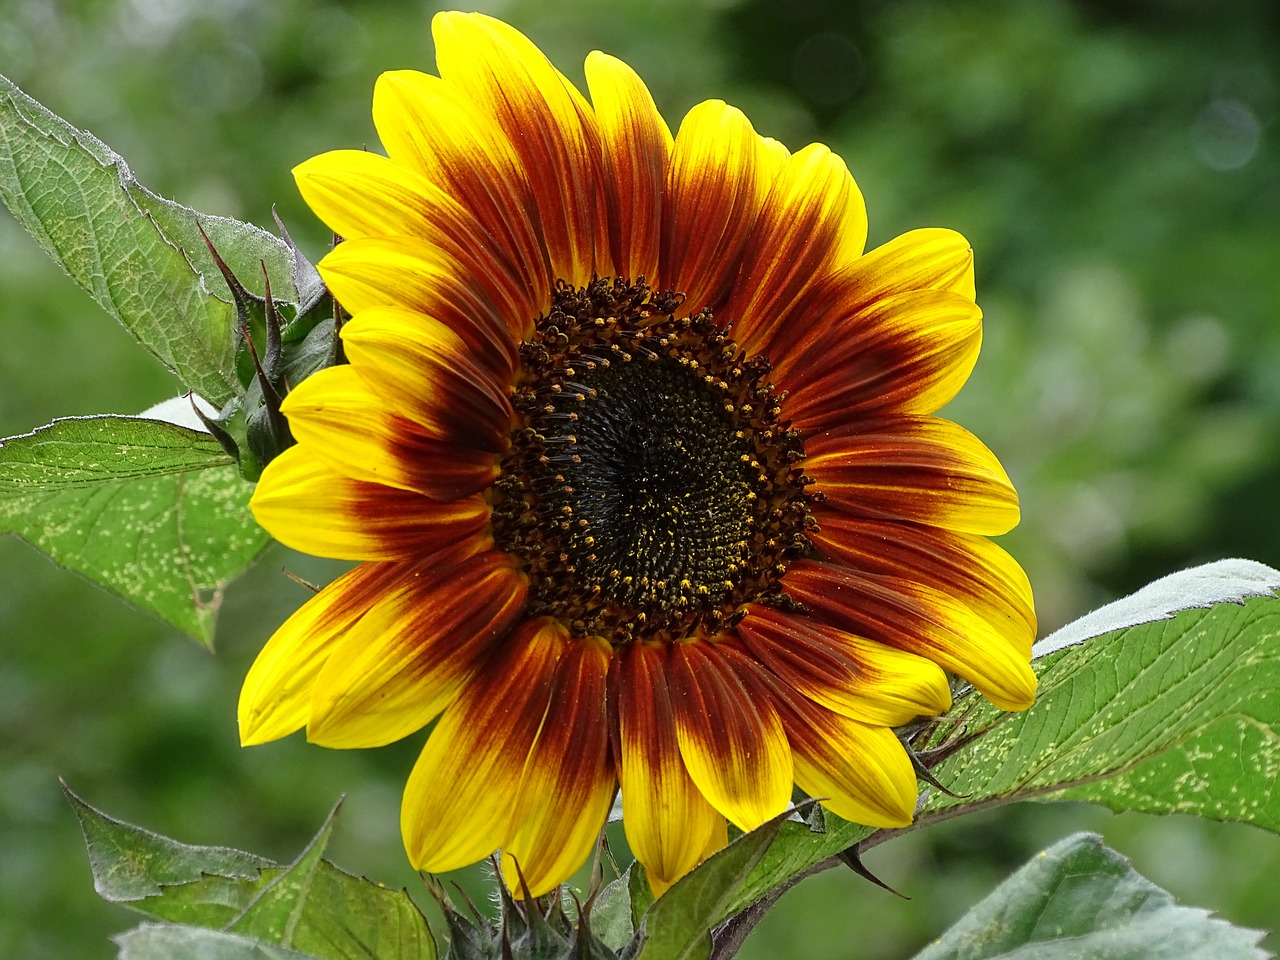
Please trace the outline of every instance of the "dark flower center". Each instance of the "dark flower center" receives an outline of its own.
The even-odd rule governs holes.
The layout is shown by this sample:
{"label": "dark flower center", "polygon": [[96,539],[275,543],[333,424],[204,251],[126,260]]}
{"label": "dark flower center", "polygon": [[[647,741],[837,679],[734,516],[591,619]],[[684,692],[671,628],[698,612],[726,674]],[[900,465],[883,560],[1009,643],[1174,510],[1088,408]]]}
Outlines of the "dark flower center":
{"label": "dark flower center", "polygon": [[777,584],[790,558],[810,548],[804,531],[810,525],[799,435],[780,420],[780,402],[765,379],[770,367],[762,357],[747,359],[706,311],[692,318],[675,318],[681,296],[653,292],[642,282],[598,279],[584,289],[559,285],[550,309],[521,348],[521,369],[512,401],[517,421],[495,490],[494,527],[497,545],[520,560],[530,579],[530,616],[553,615],[577,635],[601,635],[615,644],[643,638],[673,641],[731,623],[746,602],[785,603]]}

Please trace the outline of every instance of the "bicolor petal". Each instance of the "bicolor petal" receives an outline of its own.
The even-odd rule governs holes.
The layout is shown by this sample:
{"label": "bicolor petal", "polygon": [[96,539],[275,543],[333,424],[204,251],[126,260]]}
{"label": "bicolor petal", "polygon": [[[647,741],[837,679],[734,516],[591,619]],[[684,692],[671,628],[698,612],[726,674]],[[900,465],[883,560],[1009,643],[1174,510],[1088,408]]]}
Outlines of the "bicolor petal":
{"label": "bicolor petal", "polygon": [[648,90],[632,69],[621,61],[595,50],[587,58],[585,66],[587,81],[601,133],[604,170],[603,182],[609,217],[609,235],[615,274],[630,279],[645,278],[653,282],[658,276],[658,257],[664,188],[674,139],[658,111]]}
{"label": "bicolor petal", "polygon": [[393,742],[423,727],[441,712],[499,643],[516,626],[525,608],[528,584],[506,555],[489,550],[468,557],[461,550],[431,563],[418,577],[391,589],[374,610],[351,629],[333,651],[314,684],[307,734],[310,741],[335,748],[373,747]]}
{"label": "bicolor petal", "polygon": [[890,728],[862,722],[823,707],[783,687],[775,689],[775,701],[793,751],[796,782],[808,795],[820,799],[822,805],[845,820],[881,828],[900,828],[911,824],[918,795],[916,775],[904,747]]}
{"label": "bicolor petal", "polygon": [[766,159],[778,156],[765,148],[746,117],[738,110],[716,99],[695,106],[684,119],[675,138],[666,187],[661,230],[659,273],[659,285],[684,293],[687,312],[694,314],[706,307],[716,310],[721,306],[738,271],[741,256],[771,186],[771,175],[764,169]]}
{"label": "bicolor petal", "polygon": [[[372,391],[369,382],[350,364],[319,370],[287,395],[281,407],[298,442],[337,471],[357,479],[421,492],[430,496],[442,489],[463,489],[471,493],[488,485],[497,475],[496,454],[502,452],[506,438],[492,434],[464,435],[467,418],[458,411],[440,409],[424,414],[421,404],[412,410],[395,410]],[[438,469],[445,476],[439,477],[433,472]]]}
{"label": "bicolor petal", "polygon": [[800,560],[787,571],[786,591],[802,603],[814,618],[847,631],[923,656],[972,683],[986,698],[1003,709],[1023,710],[1034,701],[1036,681],[1021,634],[1007,635],[938,587],[871,574],[862,574],[834,564]]}
{"label": "bicolor petal", "polygon": [[540,896],[566,880],[586,859],[599,839],[617,790],[617,780],[610,754],[607,718],[607,678],[612,652],[609,644],[597,636],[571,641],[563,627],[550,622],[545,629],[561,631],[564,653],[555,678],[546,715],[522,777],[514,806],[511,835],[503,842],[502,872],[509,888],[522,896],[525,884],[530,896]]}
{"label": "bicolor petal", "polygon": [[937,526],[954,532],[993,535],[1005,533],[1019,522],[1018,498],[1011,482],[993,453],[964,428],[937,417],[901,417],[877,419],[851,428],[821,433],[806,442],[805,473],[815,481],[814,487],[833,508],[864,518],[905,520]]}
{"label": "bicolor petal", "polygon": [[855,261],[862,252],[867,232],[867,218],[862,196],[843,161],[822,144],[812,144],[790,157],[772,179],[772,186],[762,206],[724,313],[734,325],[734,338],[748,353],[765,352],[777,328],[788,325],[791,308],[814,283]]}
{"label": "bicolor petal", "polygon": [[951,707],[951,691],[945,673],[931,660],[846,632],[804,616],[761,605],[751,605],[736,630],[748,651],[775,677],[789,688],[830,709],[862,722],[891,727],[901,726],[919,717],[939,715]]}
{"label": "bicolor petal", "polygon": [[440,76],[471,101],[474,111],[490,117],[507,136],[520,160],[521,171],[533,195],[553,276],[575,285],[585,284],[595,274],[608,269],[609,257],[605,202],[599,178],[600,142],[594,116],[580,94],[528,39],[505,23],[484,15],[447,12],[432,18]]}
{"label": "bicolor petal", "polygon": [[780,357],[773,380],[795,399],[787,405],[795,426],[810,435],[853,426],[888,414],[932,414],[955,396],[967,380],[977,359],[982,337],[981,311],[969,300],[947,291],[915,291],[880,300],[868,307],[849,308],[834,290],[826,302],[830,310],[828,322],[811,342],[790,344],[790,351]]}
{"label": "bicolor petal", "polygon": [[753,664],[721,645],[695,641],[673,645],[668,665],[677,738],[686,769],[703,796],[731,822],[746,832],[785,809],[791,797],[792,771],[791,756],[780,720],[761,688],[761,681]]}
{"label": "bicolor petal", "polygon": [[313,683],[346,633],[392,590],[417,574],[411,565],[391,563],[365,563],[339,577],[308,600],[278,628],[256,658],[243,683],[239,699],[238,716],[241,743],[245,746],[264,743],[289,735],[305,726],[310,716]]}
{"label": "bicolor petal", "polygon": [[481,495],[474,495],[445,503],[433,501],[417,493],[375,483],[352,479],[334,471],[304,448],[294,446],[269,463],[250,503],[256,521],[279,541],[299,551],[329,558],[366,561],[412,559],[432,554],[467,539],[480,537],[489,520],[490,508]]}
{"label": "bicolor petal", "polygon": [[480,448],[500,452],[512,424],[505,384],[472,360],[466,342],[443,323],[401,306],[370,307],[342,326],[341,336],[347,359],[383,403],[422,427],[426,434],[453,441],[466,436]]}
{"label": "bicolor petal", "polygon": [[610,674],[610,704],[616,716],[611,729],[622,797],[624,831],[633,853],[644,866],[654,893],[659,895],[726,841],[725,817],[714,809],[691,779],[682,757],[676,733],[674,709],[667,679],[666,650],[633,643],[615,652]]}
{"label": "bicolor petal", "polygon": [[947,590],[1029,658],[1038,628],[1030,582],[1019,564],[1003,548],[984,537],[950,532],[934,527],[890,521],[867,520],[818,505],[814,511],[817,527],[809,536],[821,554],[856,571],[887,576],[899,581],[946,585]]}
{"label": "bicolor petal", "polygon": [[473,358],[494,376],[509,379],[516,362],[516,341],[524,336],[539,308],[523,292],[511,299],[506,288],[494,287],[489,277],[481,278],[439,245],[411,238],[370,237],[343,242],[321,260],[317,268],[331,291],[353,316],[371,307],[391,306],[405,307],[447,327],[465,341]]}
{"label": "bicolor petal", "polygon": [[559,664],[567,649],[563,631],[544,620],[532,620],[511,635],[442,716],[428,740],[407,782],[401,816],[402,833],[409,858],[416,869],[442,873],[474,862],[494,852],[511,835],[513,814],[520,785],[549,705]]}
{"label": "bicolor petal", "polygon": [[510,138],[490,114],[475,109],[472,101],[457,87],[440,78],[410,69],[383,73],[375,84],[373,113],[379,136],[390,157],[456,197],[481,225],[485,234],[493,239],[493,268],[507,274],[513,284],[528,290],[532,302],[544,303],[554,276],[540,234],[535,195],[523,173],[522,160]]}

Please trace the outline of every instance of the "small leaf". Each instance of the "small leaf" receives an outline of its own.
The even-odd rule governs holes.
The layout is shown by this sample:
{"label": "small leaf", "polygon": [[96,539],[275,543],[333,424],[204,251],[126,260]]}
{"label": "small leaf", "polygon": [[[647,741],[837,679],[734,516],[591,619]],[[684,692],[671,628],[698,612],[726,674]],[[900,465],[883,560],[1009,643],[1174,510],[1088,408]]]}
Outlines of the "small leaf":
{"label": "small leaf", "polygon": [[0,197],[52,258],[110,314],[117,319],[188,387],[219,407],[239,393],[234,367],[235,310],[229,301],[214,294],[223,284],[196,226],[202,224],[219,251],[248,286],[260,291],[264,263],[278,299],[293,299],[293,256],[286,244],[257,228],[224,218],[209,217],[152,194],[136,182],[124,160],[91,135],[74,128],[0,76]]}
{"label": "small leaf", "polygon": [[128,903],[159,894],[163,886],[188,883],[210,877],[255,880],[263,868],[274,865],[267,859],[227,847],[189,846],[112,818],[81,800],[64,784],[64,792],[78,819],[85,838],[96,891],[108,901]]}
{"label": "small leaf", "polygon": [[210,646],[215,619],[226,585],[251,562],[270,539],[254,522],[247,505],[251,491],[211,435],[168,423],[140,418],[105,416],[58,420],[27,435],[0,441],[0,533],[13,532],[55,560]]}
{"label": "small leaf", "polygon": [[1208,960],[1261,960],[1271,955],[1257,946],[1264,933],[1238,928],[1200,909],[1176,905],[1172,896],[1135,872],[1127,860],[1105,846],[1097,835],[1079,833],[1052,846],[1016,872],[939,939],[919,954],[914,960],[1025,960],[1077,960],[1086,956],[1116,960],[1182,960],[1192,957]]}
{"label": "small leaf", "polygon": [[118,960],[221,960],[319,960],[313,956],[290,949],[272,945],[256,939],[226,932],[182,925],[148,923],[116,936],[114,940],[119,948]]}
{"label": "small leaf", "polygon": [[592,931],[598,939],[615,952],[619,950],[630,940],[634,933],[632,917],[632,899],[629,887],[632,871],[637,868],[634,862],[622,875],[603,887],[595,899],[589,917]]}
{"label": "small leaf", "polygon": [[732,904],[741,898],[741,890],[793,812],[788,810],[751,831],[740,836],[679,880],[649,907],[632,943],[622,955],[640,960],[700,960],[711,955],[711,929],[728,915]]}

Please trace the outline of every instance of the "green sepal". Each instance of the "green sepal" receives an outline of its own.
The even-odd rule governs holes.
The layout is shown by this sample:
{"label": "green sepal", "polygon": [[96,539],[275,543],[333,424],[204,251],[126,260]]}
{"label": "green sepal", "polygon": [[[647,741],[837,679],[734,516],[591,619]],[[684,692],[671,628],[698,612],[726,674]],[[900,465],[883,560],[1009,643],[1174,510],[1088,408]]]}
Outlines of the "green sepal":
{"label": "green sepal", "polygon": [[428,889],[439,904],[449,928],[449,946],[445,960],[616,960],[616,952],[591,933],[591,900],[577,906],[577,917],[570,917],[565,911],[560,889],[544,897],[516,900],[499,881],[498,890],[501,907],[500,923],[489,921],[473,904],[467,903],[471,918],[462,915],[439,882],[428,879]]}

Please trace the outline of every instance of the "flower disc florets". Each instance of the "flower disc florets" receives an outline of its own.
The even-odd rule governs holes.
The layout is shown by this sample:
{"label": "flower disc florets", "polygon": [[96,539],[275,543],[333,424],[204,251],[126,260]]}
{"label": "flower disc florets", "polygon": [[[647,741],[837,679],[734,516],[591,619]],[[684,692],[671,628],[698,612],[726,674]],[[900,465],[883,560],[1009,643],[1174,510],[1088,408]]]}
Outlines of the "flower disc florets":
{"label": "flower disc florets", "polygon": [[534,335],[520,347],[521,368],[512,402],[516,423],[495,491],[494,526],[497,545],[522,561],[531,582],[531,611],[556,617],[578,636],[599,635],[618,645],[637,639],[675,640],[720,629],[748,602],[784,604],[778,583],[789,559],[810,549],[801,438],[781,420],[781,402],[765,379],[770,365],[762,356],[748,359],[705,310],[694,317],[675,317],[684,299],[676,293],[651,291],[644,281],[596,279],[584,289],[559,285],[550,310],[536,322]]}

